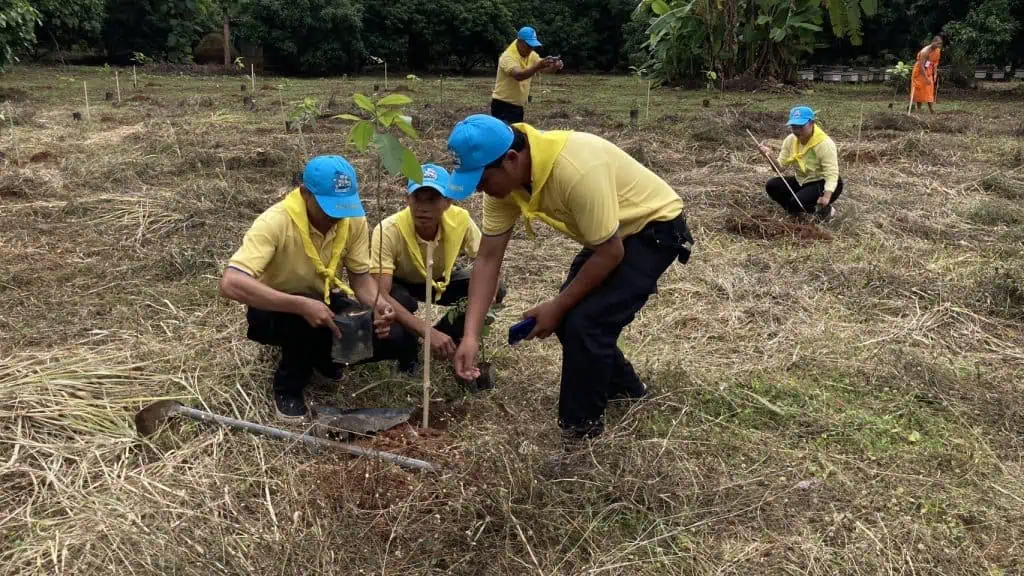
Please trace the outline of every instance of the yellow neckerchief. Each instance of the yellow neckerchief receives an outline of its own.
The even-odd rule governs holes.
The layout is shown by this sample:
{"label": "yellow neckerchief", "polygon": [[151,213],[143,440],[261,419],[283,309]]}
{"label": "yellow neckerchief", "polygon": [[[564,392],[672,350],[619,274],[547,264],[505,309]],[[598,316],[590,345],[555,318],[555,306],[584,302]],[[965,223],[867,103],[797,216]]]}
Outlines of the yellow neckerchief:
{"label": "yellow neckerchief", "polygon": [[435,302],[444,293],[450,280],[454,266],[467,232],[470,226],[471,219],[469,213],[461,208],[453,206],[445,210],[439,225],[439,230],[444,249],[445,262],[443,280],[439,281],[433,279],[433,271],[428,271],[417,241],[417,235],[411,209],[407,207],[396,215],[396,223],[415,267],[426,279],[430,279],[433,284]]}
{"label": "yellow neckerchief", "polygon": [[509,53],[516,57],[519,62],[521,67],[527,67],[529,63],[530,53],[525,58],[519,53],[516,41],[513,41],[506,49],[504,52]]}
{"label": "yellow neckerchief", "polygon": [[806,145],[801,145],[799,138],[794,135],[793,145],[790,157],[784,162],[787,164],[795,162],[798,165],[800,172],[806,172],[806,167],[804,161],[804,156],[815,147],[828,139],[828,135],[815,124],[813,134]]}
{"label": "yellow neckerchief", "polygon": [[525,221],[527,234],[533,239],[536,235],[532,227],[533,218],[539,219],[566,236],[572,237],[568,227],[563,223],[539,211],[542,191],[552,171],[554,163],[564,148],[572,131],[540,131],[525,123],[517,123],[512,126],[521,131],[527,136],[531,161],[531,178],[532,194],[527,198],[524,190],[513,191],[510,196],[520,209]]}
{"label": "yellow neckerchief", "polygon": [[325,279],[324,292],[324,300],[329,306],[331,288],[336,287],[351,297],[355,293],[335,275],[347,241],[349,229],[349,222],[346,218],[338,222],[335,226],[335,236],[329,264],[324,266],[319,253],[313,244],[310,235],[310,226],[305,201],[299,189],[297,188],[287,195],[283,203],[286,210],[299,232],[303,245],[304,251],[314,265],[317,273]]}

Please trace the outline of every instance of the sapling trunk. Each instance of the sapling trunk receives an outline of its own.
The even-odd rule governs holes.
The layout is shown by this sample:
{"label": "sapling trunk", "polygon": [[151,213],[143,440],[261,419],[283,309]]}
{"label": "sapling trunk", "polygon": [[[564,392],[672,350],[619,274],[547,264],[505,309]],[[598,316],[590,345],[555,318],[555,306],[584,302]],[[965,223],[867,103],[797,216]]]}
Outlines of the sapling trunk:
{"label": "sapling trunk", "polygon": [[424,355],[423,392],[423,428],[429,428],[429,415],[431,391],[430,376],[431,348],[431,336],[433,329],[433,285],[432,287],[434,241],[428,241],[426,249],[425,310],[426,325],[423,351]]}

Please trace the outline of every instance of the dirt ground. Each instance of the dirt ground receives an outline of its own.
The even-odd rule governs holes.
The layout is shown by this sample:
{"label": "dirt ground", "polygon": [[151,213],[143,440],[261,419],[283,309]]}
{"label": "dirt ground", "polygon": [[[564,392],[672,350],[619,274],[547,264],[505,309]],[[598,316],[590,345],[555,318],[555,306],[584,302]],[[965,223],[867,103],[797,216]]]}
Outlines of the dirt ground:
{"label": "dirt ground", "polygon": [[[441,365],[434,374],[439,430],[386,435],[368,442],[440,465],[433,476],[188,422],[175,422],[149,441],[137,439],[131,416],[152,399],[167,398],[234,417],[275,424],[268,394],[272,356],[245,339],[244,309],[217,297],[218,274],[254,217],[281,197],[309,154],[346,153],[357,166],[370,220],[400,207],[401,183],[387,180],[376,194],[369,160],[345,146],[349,125],[325,118],[299,133],[284,128],[294,101],[314,96],[325,113],[355,112],[350,97],[382,80],[258,78],[254,104],[242,78],[139,75],[137,89],[123,70],[119,106],[113,76],[96,68],[15,68],[0,80],[0,263],[0,573],[229,574],[985,574],[1020,574],[1024,559],[1024,334],[1024,122],[1020,90],[941,95],[935,117],[910,117],[888,108],[892,95],[882,87],[816,87],[811,91],[715,94],[704,109],[705,93],[658,89],[639,98],[641,126],[628,124],[636,87],[626,77],[546,77],[535,88],[527,119],[540,127],[588,130],[614,141],[664,177],[681,194],[698,244],[690,265],[673,265],[646,307],[620,342],[654,392],[646,403],[610,408],[607,433],[574,458],[556,463],[559,347],[552,341],[504,347],[503,334],[523,310],[556,293],[576,247],[542,226],[535,242],[518,230],[505,264],[509,296],[487,345],[500,377],[496,390],[466,397]],[[785,110],[797,103],[811,104],[839,145],[846,188],[836,220],[822,227],[789,221],[767,200],[762,183],[772,175],[745,134],[748,129],[777,146],[785,134]],[[488,105],[489,79],[445,79],[443,101],[438,80],[402,81],[421,139],[412,146],[422,161],[448,162],[443,141],[455,121]],[[387,366],[352,370],[340,383],[317,383],[314,398],[342,406],[419,406],[420,384],[389,379]],[[86,113],[82,81],[88,81],[90,108]],[[479,197],[467,205],[479,217]]]}

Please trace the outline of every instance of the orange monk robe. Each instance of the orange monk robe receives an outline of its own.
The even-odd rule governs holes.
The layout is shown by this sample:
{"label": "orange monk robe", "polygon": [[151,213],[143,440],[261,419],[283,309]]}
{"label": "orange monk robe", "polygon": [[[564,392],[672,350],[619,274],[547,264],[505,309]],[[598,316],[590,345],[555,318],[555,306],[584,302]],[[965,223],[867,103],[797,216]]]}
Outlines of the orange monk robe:
{"label": "orange monk robe", "polygon": [[937,77],[938,66],[941,58],[941,49],[933,49],[929,54],[926,60],[923,56],[923,50],[918,53],[917,60],[913,69],[912,78],[912,91],[914,103],[934,103],[935,99],[935,81]]}

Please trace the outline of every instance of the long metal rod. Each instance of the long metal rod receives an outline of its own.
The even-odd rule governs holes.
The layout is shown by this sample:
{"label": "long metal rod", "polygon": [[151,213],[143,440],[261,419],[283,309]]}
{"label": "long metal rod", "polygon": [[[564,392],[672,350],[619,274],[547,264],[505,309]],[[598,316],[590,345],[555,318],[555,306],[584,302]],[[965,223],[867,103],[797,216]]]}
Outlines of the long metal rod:
{"label": "long metal rod", "polygon": [[302,434],[295,433],[254,423],[223,416],[183,406],[175,408],[174,413],[199,421],[216,423],[228,427],[240,429],[274,438],[299,442],[311,446],[333,448],[353,455],[379,459],[405,467],[430,471],[436,471],[435,467],[427,462],[394,454],[368,449],[353,445]]}
{"label": "long metal rod", "polygon": [[[769,163],[778,176],[784,183],[794,199],[800,207],[803,212],[807,212],[807,211],[800,200],[797,196],[787,180],[775,163],[770,157],[762,153],[762,155]],[[754,136],[749,129],[746,131],[760,151],[760,143]]]}

